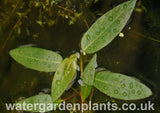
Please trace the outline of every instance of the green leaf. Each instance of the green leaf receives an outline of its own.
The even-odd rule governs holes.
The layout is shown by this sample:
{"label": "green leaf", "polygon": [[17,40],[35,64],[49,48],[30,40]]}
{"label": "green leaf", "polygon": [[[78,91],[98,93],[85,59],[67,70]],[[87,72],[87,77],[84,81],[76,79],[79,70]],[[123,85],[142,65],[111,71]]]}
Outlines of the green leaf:
{"label": "green leaf", "polygon": [[19,63],[31,69],[33,69],[38,71],[49,72],[53,72],[57,70],[55,69],[57,69],[59,65],[62,61],[63,60],[61,56],[55,52],[48,50],[43,49],[34,47],[19,47],[21,48],[17,48],[10,51],[10,54],[13,58],[15,60]]}
{"label": "green leaf", "polygon": [[61,63],[56,72],[53,79],[51,91],[52,100],[54,101],[58,99],[63,93],[68,86],[74,76],[74,75],[76,71],[77,65],[76,61],[77,63],[77,58],[76,54],[74,54],[68,58],[64,59],[65,60]]}
{"label": "green leaf", "polygon": [[98,19],[84,35],[81,42],[81,48],[82,48],[84,52],[89,53],[93,53],[101,49],[111,42],[121,31],[123,29],[131,15],[132,12],[135,6],[136,2],[136,0],[131,0],[126,2],[125,2],[119,5],[102,16]]}
{"label": "green leaf", "polygon": [[136,80],[131,77],[126,76],[118,73],[115,73],[107,71],[104,71],[96,73],[95,78],[94,86],[99,90],[104,93],[110,96],[118,99],[127,100],[134,100],[143,99],[152,95],[152,93],[150,89],[145,85]]}
{"label": "green leaf", "polygon": [[20,101],[15,104],[15,106],[16,110],[20,110],[34,112],[46,112],[54,110],[57,110],[55,109],[59,106],[58,105],[63,101],[61,100],[60,99],[55,102],[53,102],[51,96],[47,94],[41,94],[43,95],[38,95],[30,97],[26,99]]}
{"label": "green leaf", "polygon": [[95,70],[96,62],[97,55],[95,54],[85,68],[83,74],[82,79],[82,83],[83,81],[84,86],[81,86],[81,91],[83,99],[86,99],[89,95],[91,91],[93,83],[94,83]]}
{"label": "green leaf", "polygon": [[85,68],[82,76],[82,82],[88,85],[93,85],[95,72],[96,61],[97,55],[95,54]]}
{"label": "green leaf", "polygon": [[82,86],[81,87],[81,93],[84,101],[87,97],[88,99],[88,95],[89,96],[92,89],[92,86],[86,85]]}

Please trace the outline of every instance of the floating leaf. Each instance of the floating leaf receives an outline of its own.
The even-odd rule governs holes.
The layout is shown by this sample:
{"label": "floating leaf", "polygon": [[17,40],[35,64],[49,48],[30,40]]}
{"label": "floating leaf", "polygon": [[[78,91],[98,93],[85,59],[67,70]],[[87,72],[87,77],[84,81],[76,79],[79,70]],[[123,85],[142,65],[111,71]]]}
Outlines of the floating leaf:
{"label": "floating leaf", "polygon": [[136,0],[132,0],[128,1],[119,5],[105,14],[96,21],[91,27],[84,35],[81,42],[81,48],[82,48],[84,52],[89,53],[93,53],[101,49],[111,42],[121,31],[123,29],[131,15],[132,12],[135,6],[136,2]]}
{"label": "floating leaf", "polygon": [[130,77],[117,73],[115,73],[107,71],[104,71],[96,73],[95,77],[94,86],[102,92],[112,97],[124,100],[134,100],[143,99],[152,95],[152,93],[150,89],[146,86],[138,81]]}
{"label": "floating leaf", "polygon": [[95,72],[96,61],[97,55],[95,54],[85,68],[83,74],[82,79],[83,83],[87,84],[88,85],[93,85]]}
{"label": "floating leaf", "polygon": [[51,91],[52,93],[51,92],[52,100],[54,101],[58,99],[62,94],[68,86],[74,76],[74,75],[76,71],[77,65],[76,61],[77,63],[77,58],[76,54],[74,54],[68,58],[64,59],[64,60],[57,69],[56,73],[55,74],[53,79]]}
{"label": "floating leaf", "polygon": [[46,112],[50,111],[55,110],[62,101],[61,99],[60,101],[60,99],[55,102],[53,102],[51,96],[47,94],[41,94],[43,95],[38,95],[30,97],[26,99],[20,101],[15,104],[15,106],[16,110],[20,110],[34,112]]}
{"label": "floating leaf", "polygon": [[10,51],[10,54],[13,58],[14,59],[19,63],[31,69],[33,69],[39,71],[48,72],[52,72],[56,71],[57,67],[58,67],[62,60],[62,57],[58,54],[57,53],[52,51],[39,48],[33,47],[19,47],[21,48],[17,48]]}
{"label": "floating leaf", "polygon": [[95,54],[85,68],[83,74],[82,79],[82,83],[83,81],[84,86],[81,86],[81,91],[83,99],[86,99],[89,95],[91,91],[94,80],[95,71],[96,61],[97,55]]}

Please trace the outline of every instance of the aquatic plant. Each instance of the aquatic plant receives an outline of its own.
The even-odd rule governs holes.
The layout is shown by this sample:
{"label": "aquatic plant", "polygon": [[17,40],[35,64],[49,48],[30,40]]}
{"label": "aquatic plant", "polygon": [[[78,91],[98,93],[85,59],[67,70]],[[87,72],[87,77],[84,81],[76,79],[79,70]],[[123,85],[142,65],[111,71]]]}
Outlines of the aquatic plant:
{"label": "aquatic plant", "polygon": [[[106,70],[96,71],[96,64],[97,56],[96,52],[100,50],[110,43],[115,37],[119,34],[126,24],[132,13],[136,3],[136,0],[130,0],[119,5],[108,12],[99,18],[89,29],[82,38],[81,43],[81,51],[80,56],[76,54],[71,55],[70,57],[63,60],[62,56],[55,52],[35,47],[22,47],[14,49],[10,51],[10,55],[19,63],[31,69],[44,72],[55,72],[52,83],[51,91],[51,95],[45,94],[41,95],[37,95],[17,102],[17,104],[21,104],[24,102],[33,104],[36,103],[46,103],[44,104],[52,103],[50,104],[60,103],[64,100],[60,98],[64,92],[75,78],[76,76],[76,72],[78,64],[80,68],[81,73],[80,94],[82,104],[87,98],[90,94],[93,86],[94,87],[105,94],[117,99],[126,100],[137,100],[146,98],[152,95],[152,91],[145,85],[136,79],[133,78],[126,75],[121,74],[112,72]],[[92,55],[92,57],[84,69],[83,67],[83,57],[86,55]],[[37,107],[36,111],[28,109],[20,109],[23,110],[37,112],[41,111]],[[45,112],[50,111],[55,109],[48,110],[47,107]]]}

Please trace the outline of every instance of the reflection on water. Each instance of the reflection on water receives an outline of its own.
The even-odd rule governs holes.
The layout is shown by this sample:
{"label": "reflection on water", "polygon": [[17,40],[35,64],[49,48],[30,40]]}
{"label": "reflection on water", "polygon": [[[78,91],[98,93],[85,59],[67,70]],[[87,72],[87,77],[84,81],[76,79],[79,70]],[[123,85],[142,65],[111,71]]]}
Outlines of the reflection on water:
{"label": "reflection on water", "polygon": [[[111,43],[105,48],[98,52],[98,66],[103,67],[114,72],[117,72],[135,77],[139,79],[144,83],[151,88],[153,92],[153,96],[143,100],[135,101],[124,101],[128,103],[134,102],[138,105],[139,103],[144,102],[150,100],[155,103],[156,110],[154,113],[160,112],[160,97],[158,96],[160,93],[160,74],[160,43],[159,39],[160,35],[160,18],[159,14],[160,10],[156,3],[152,1],[148,0],[142,0],[142,5],[147,8],[147,12],[144,11],[140,12],[135,11],[132,17],[127,25],[123,31],[124,37],[118,37]],[[89,27],[99,16],[96,16],[96,18],[92,18],[88,17],[85,22],[81,19],[74,24],[69,26],[65,19],[60,19],[57,24],[51,27],[45,26],[41,27],[35,23],[32,23],[33,20],[30,20],[31,32],[35,33],[36,32],[41,33],[37,37],[29,36],[21,34],[21,37],[16,36],[8,41],[0,56],[0,108],[3,113],[7,112],[4,107],[4,103],[9,102],[14,102],[19,99],[23,97],[28,97],[37,94],[46,93],[50,93],[50,89],[53,76],[54,73],[44,73],[35,71],[28,69],[21,65],[16,62],[9,56],[8,51],[19,46],[28,44],[32,44],[35,46],[59,52],[64,58],[67,57],[74,52],[79,52],[79,43],[83,34],[84,34],[87,29],[86,24],[87,21]],[[121,1],[117,0],[110,0],[106,1],[102,0],[96,4],[90,7],[89,11],[93,11],[98,10],[102,13],[104,13],[113,7]],[[95,102],[103,102],[107,99],[114,102],[121,104],[125,102],[108,97],[97,90],[94,91],[93,100]],[[6,31],[0,33],[0,46],[1,48],[6,38],[8,35],[8,31],[12,28],[6,28]],[[69,95],[74,92],[69,90],[64,96],[65,98]],[[77,88],[77,83],[73,86]],[[4,6],[0,5],[0,9]],[[4,11],[6,10],[1,10],[0,13]],[[122,111],[118,113],[124,113]],[[149,113],[152,111],[147,111]]]}

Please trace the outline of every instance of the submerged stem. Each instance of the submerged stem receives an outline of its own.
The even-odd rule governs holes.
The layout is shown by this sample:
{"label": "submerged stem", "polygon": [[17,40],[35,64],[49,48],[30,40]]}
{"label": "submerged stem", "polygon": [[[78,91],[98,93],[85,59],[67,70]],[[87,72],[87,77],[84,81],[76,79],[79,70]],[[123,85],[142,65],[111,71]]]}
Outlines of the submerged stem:
{"label": "submerged stem", "polygon": [[[92,88],[92,91],[90,96],[89,101],[92,101],[93,94],[94,92],[94,88]],[[91,113],[91,110],[89,110],[89,113]]]}
{"label": "submerged stem", "polygon": [[74,93],[74,94],[69,97],[68,97],[62,100],[64,101],[68,100],[73,97],[77,95],[77,93]]}
{"label": "submerged stem", "polygon": [[80,64],[79,62],[80,66],[81,76],[82,79],[83,73],[83,53],[81,53],[80,56]]}
{"label": "submerged stem", "polygon": [[[81,76],[82,79],[83,73],[83,52],[81,52],[80,57],[80,64],[79,62],[80,66]],[[84,100],[82,94],[81,89],[80,87],[80,92],[81,102],[83,105]]]}

